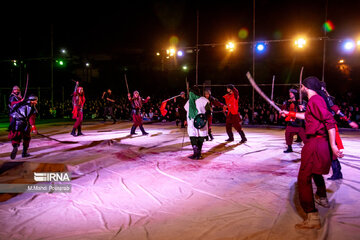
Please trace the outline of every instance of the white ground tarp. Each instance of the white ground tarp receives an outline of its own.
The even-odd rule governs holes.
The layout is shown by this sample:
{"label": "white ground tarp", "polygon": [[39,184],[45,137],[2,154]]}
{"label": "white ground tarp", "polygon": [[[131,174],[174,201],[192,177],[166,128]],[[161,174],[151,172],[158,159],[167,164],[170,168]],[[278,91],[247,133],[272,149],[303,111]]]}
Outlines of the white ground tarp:
{"label": "white ground tarp", "polygon": [[[111,125],[89,123],[83,127],[84,136],[73,138],[69,133],[71,126],[51,125],[39,127],[39,131],[52,139],[37,136],[31,141],[30,152],[33,156],[24,160],[28,163],[63,163],[73,175],[72,193],[24,193],[0,203],[0,239],[148,239],[207,239],[360,239],[360,137],[358,132],[349,132],[342,134],[345,150],[345,156],[341,161],[344,179],[339,181],[326,181],[331,209],[319,208],[323,226],[320,230],[295,230],[294,225],[302,220],[303,213],[299,205],[296,188],[296,179],[299,166],[301,144],[297,143],[293,145],[295,153],[285,154],[284,129],[266,129],[244,128],[248,140],[246,144],[239,145],[240,137],[236,134],[237,141],[230,143],[223,142],[227,137],[223,126],[214,127],[214,141],[204,143],[203,154],[205,159],[198,161],[186,158],[192,151],[188,138],[184,130],[172,125],[153,124],[144,126],[150,135],[129,137],[130,123]],[[0,163],[8,162],[11,146],[3,135],[0,140]],[[18,157],[13,161],[23,161],[20,147]],[[7,175],[5,171],[0,177]]]}

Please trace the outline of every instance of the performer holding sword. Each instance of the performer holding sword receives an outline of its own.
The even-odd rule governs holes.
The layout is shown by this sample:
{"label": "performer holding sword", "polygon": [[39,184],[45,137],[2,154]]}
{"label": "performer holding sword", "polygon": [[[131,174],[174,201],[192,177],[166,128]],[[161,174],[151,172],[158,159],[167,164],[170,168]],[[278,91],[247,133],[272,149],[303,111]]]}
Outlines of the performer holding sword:
{"label": "performer holding sword", "polygon": [[[324,207],[328,207],[328,203],[324,179],[322,175],[329,173],[331,161],[331,153],[339,157],[343,157],[343,153],[339,149],[336,144],[335,137],[335,126],[336,122],[328,108],[326,96],[322,89],[320,81],[315,77],[309,77],[304,80],[301,87],[301,91],[306,94],[309,100],[305,113],[298,113],[285,111],[281,111],[274,103],[263,94],[254,81],[249,73],[246,74],[250,82],[257,91],[263,97],[282,114],[291,118],[295,118],[304,119],[306,126],[305,130],[308,140],[306,141],[301,153],[301,164],[297,181],[299,192],[300,203],[306,214],[306,219],[301,223],[294,225],[298,229],[317,229],[321,228],[320,216],[315,206],[315,202]],[[315,201],[313,192],[312,185],[313,179],[317,187]]]}

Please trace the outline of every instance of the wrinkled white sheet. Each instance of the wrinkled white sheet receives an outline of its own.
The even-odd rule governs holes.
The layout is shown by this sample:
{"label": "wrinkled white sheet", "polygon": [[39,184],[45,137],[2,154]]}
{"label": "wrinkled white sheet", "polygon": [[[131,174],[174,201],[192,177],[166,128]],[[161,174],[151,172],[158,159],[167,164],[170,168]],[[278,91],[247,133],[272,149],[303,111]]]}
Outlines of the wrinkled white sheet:
{"label": "wrinkled white sheet", "polygon": [[[294,229],[294,225],[302,220],[303,213],[298,203],[296,189],[296,180],[300,157],[301,145],[296,142],[293,146],[295,153],[284,154],[285,144],[283,129],[266,129],[244,128],[248,140],[247,144],[238,144],[240,137],[236,134],[237,142],[227,143],[223,142],[227,137],[223,126],[213,126],[215,141],[204,143],[203,154],[204,160],[196,161],[186,158],[192,152],[188,137],[184,134],[184,130],[172,125],[151,124],[144,127],[151,135],[129,137],[130,123],[121,123],[116,125],[90,124],[83,126],[85,136],[75,138],[69,135],[69,127],[47,125],[38,130],[57,140],[67,142],[63,143],[37,136],[31,141],[30,153],[34,156],[25,160],[30,162],[65,163],[73,174],[72,193],[54,193],[20,194],[5,202],[0,203],[0,239],[174,239],[311,239],[360,239],[360,138],[358,133],[342,133],[346,156],[341,160],[344,177],[342,181],[326,181],[331,209],[319,208],[323,226],[320,230],[299,231]],[[0,162],[9,161],[10,145],[1,137],[0,154]],[[18,153],[16,161],[24,161]]]}

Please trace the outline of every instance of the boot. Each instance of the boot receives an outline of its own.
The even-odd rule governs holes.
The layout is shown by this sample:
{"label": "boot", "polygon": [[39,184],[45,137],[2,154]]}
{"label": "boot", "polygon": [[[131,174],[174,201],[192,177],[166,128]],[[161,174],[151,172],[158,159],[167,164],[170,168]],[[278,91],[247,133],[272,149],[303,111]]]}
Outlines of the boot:
{"label": "boot", "polygon": [[13,144],[13,149],[10,156],[11,159],[15,159],[16,157],[16,156],[18,149],[19,145],[17,144]]}
{"label": "boot", "polygon": [[287,151],[286,149],[284,152],[284,153],[288,153],[293,152],[292,145],[288,145]]}
{"label": "boot", "polygon": [[197,157],[198,150],[198,146],[196,145],[192,145],[193,151],[193,155],[189,156],[188,158],[192,159],[196,159]]}
{"label": "boot", "polygon": [[73,128],[72,133],[71,131],[71,135],[76,136],[77,136],[76,133],[76,128]]}
{"label": "boot", "polygon": [[209,133],[210,142],[211,141],[214,139],[214,138],[212,134],[213,133]]}
{"label": "boot", "polygon": [[342,179],[343,177],[341,170],[341,167],[340,163],[338,159],[334,160],[333,160],[331,164],[332,169],[333,173],[333,175],[329,178],[326,179],[330,180],[335,180]]}
{"label": "boot", "polygon": [[330,208],[330,205],[328,201],[327,197],[321,197],[316,194],[315,195],[315,202],[319,205],[325,208]]}
{"label": "boot", "polygon": [[132,135],[136,135],[135,131],[136,129],[136,127],[134,126],[132,126],[130,134]]}
{"label": "boot", "polygon": [[148,133],[144,130],[143,126],[140,126],[140,129],[142,133],[142,135],[147,135],[150,133]]}
{"label": "boot", "polygon": [[202,159],[201,150],[202,152],[203,141],[198,140],[197,151],[196,156],[196,160]]}
{"label": "boot", "polygon": [[32,156],[28,153],[27,152],[28,148],[27,147],[23,147],[22,157],[24,158],[27,157]]}
{"label": "boot", "polygon": [[234,141],[234,139],[233,135],[229,135],[228,133],[229,138],[224,141],[230,142]]}
{"label": "boot", "polygon": [[307,219],[305,220],[301,223],[295,225],[295,228],[298,229],[320,229],[321,227],[320,217],[318,212],[310,212],[312,213],[307,213]]}
{"label": "boot", "polygon": [[85,135],[81,132],[81,126],[78,127],[78,132],[77,136]]}
{"label": "boot", "polygon": [[245,143],[247,141],[247,137],[246,139],[245,134],[243,130],[240,130],[239,133],[241,137],[241,139],[240,143]]}

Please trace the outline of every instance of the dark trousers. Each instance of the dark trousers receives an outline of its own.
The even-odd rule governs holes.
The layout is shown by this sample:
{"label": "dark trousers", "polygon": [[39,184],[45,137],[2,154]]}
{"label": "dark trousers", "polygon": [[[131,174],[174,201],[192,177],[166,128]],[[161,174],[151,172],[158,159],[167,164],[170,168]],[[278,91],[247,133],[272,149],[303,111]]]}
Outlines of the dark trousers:
{"label": "dark trousers", "polygon": [[113,107],[109,106],[111,107],[104,107],[104,112],[103,117],[105,122],[106,118],[107,117],[105,116],[110,115],[113,120],[116,121],[116,119],[113,112]]}
{"label": "dark trousers", "polygon": [[77,129],[80,125],[81,126],[83,119],[83,112],[79,111],[77,117],[76,116],[76,121],[73,127],[73,128]]}
{"label": "dark trousers", "polygon": [[240,114],[233,114],[229,113],[226,118],[226,131],[229,137],[229,138],[233,138],[232,127],[234,127],[238,133],[239,132],[243,129],[242,128],[240,122]]}
{"label": "dark trousers", "polygon": [[185,127],[185,124],[184,126],[186,119],[186,111],[179,111],[179,119],[181,123],[181,127]]}
{"label": "dark trousers", "polygon": [[212,127],[211,129],[212,123],[212,117],[210,114],[207,119],[208,121],[208,134],[211,134],[212,132]]}
{"label": "dark trousers", "polygon": [[285,133],[286,145],[292,145],[293,141],[293,137],[297,134],[299,134],[300,138],[303,140],[304,144],[306,140],[306,136],[304,128],[300,127],[288,126],[287,125]]}

